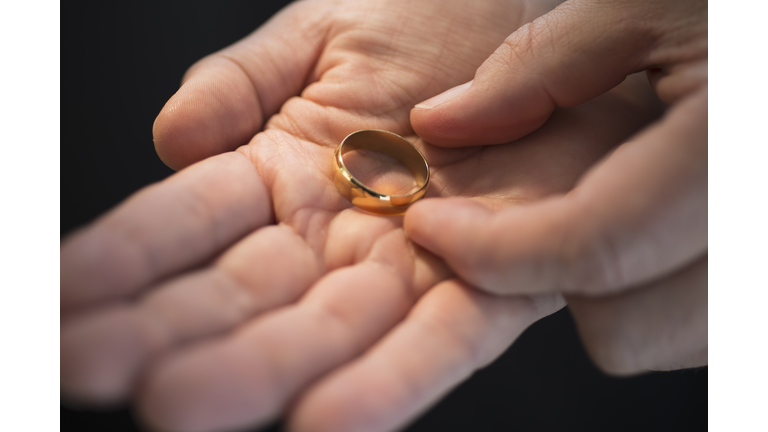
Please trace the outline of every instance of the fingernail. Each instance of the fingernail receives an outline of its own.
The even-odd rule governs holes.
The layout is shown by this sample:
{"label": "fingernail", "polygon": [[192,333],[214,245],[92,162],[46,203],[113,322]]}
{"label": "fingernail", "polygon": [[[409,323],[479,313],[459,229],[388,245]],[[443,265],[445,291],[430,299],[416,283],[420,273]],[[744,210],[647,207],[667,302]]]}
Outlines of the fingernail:
{"label": "fingernail", "polygon": [[440,94],[420,103],[414,106],[415,108],[426,109],[430,109],[455,97],[467,90],[471,85],[473,81],[468,82],[463,84],[452,88]]}

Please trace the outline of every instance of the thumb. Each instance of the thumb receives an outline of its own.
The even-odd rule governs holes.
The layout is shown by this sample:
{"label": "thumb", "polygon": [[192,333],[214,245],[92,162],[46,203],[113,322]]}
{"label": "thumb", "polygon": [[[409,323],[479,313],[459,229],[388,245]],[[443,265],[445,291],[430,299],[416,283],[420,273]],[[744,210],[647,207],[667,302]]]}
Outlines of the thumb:
{"label": "thumb", "polygon": [[428,142],[447,147],[506,143],[521,137],[535,130],[546,121],[556,106],[567,107],[578,105],[611,89],[623,81],[627,75],[647,68],[656,60],[652,54],[665,24],[657,21],[677,19],[683,11],[667,11],[681,7],[656,2],[623,2],[598,0],[580,1],[571,0],[513,33],[478,69],[474,80],[445,92],[415,106],[410,115],[414,131]]}
{"label": "thumb", "polygon": [[306,84],[321,46],[327,25],[326,12],[321,5],[301,2],[287,7],[249,36],[230,46],[199,61],[186,72],[181,89],[167,102],[153,125],[154,146],[160,158],[173,169],[180,169],[205,158],[235,149],[245,144],[261,129],[268,118],[277,112],[287,99],[300,93]]}

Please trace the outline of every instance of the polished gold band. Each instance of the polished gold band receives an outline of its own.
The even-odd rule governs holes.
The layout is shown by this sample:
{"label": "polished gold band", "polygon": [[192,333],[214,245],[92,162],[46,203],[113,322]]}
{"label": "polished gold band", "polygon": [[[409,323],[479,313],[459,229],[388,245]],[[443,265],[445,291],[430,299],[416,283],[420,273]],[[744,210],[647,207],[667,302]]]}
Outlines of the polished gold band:
{"label": "polished gold band", "polygon": [[[368,129],[354,132],[346,137],[337,148],[334,155],[333,172],[334,183],[342,195],[354,205],[366,211],[377,214],[394,215],[403,214],[412,203],[422,198],[426,193],[430,177],[429,168],[426,160],[422,153],[408,141],[396,134],[381,130]],[[387,195],[373,190],[366,186],[353,176],[344,164],[343,155],[353,150],[370,150],[386,154],[396,159],[412,172],[417,182],[418,188],[415,192],[405,195]]]}

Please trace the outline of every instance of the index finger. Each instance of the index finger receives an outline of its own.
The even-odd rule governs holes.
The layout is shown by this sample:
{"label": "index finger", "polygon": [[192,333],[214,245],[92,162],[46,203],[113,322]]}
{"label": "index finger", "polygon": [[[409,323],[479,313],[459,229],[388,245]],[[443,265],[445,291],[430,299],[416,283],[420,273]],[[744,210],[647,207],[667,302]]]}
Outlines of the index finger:
{"label": "index finger", "polygon": [[707,250],[707,93],[704,89],[672,109],[665,119],[622,146],[589,173],[573,191],[564,197],[552,198],[530,206],[510,208],[494,213],[468,200],[426,200],[411,207],[405,217],[405,229],[414,241],[445,259],[460,276],[475,285],[494,292],[507,293],[570,292],[605,293],[641,283],[668,273],[702,255]]}
{"label": "index finger", "polygon": [[272,221],[272,208],[269,193],[257,170],[248,158],[238,153],[227,153],[203,161],[139,192],[89,226],[71,235],[62,242],[60,259],[61,307],[62,313],[108,300],[128,296],[157,281],[186,268],[201,264],[249,232]]}
{"label": "index finger", "polygon": [[[536,130],[548,119],[556,107],[573,107],[601,95],[622,82],[630,74],[647,69],[664,70],[672,73],[653,73],[657,77],[681,77],[683,70],[674,65],[706,60],[706,2],[666,2],[654,1],[634,2],[591,0],[571,0],[514,32],[478,69],[473,81],[416,105],[411,114],[412,126],[419,136],[435,145],[453,147],[508,143]],[[671,103],[682,94],[689,94],[703,81],[700,76],[687,74],[685,85],[662,85],[656,87],[663,101]],[[670,87],[684,87],[686,92],[681,92]]]}

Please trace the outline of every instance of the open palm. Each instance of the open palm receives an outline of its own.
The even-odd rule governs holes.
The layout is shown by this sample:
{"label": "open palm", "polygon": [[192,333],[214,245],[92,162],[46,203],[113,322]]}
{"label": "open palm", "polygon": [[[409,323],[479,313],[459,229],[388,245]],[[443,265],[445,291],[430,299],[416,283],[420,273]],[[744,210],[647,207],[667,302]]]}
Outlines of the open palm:
{"label": "open palm", "polygon": [[[582,106],[556,112],[544,127],[514,144],[446,150],[419,141],[410,127],[409,112],[414,104],[473,77],[474,71],[513,30],[544,12],[520,1],[444,2],[435,0],[415,3],[398,1],[318,1],[293,4],[252,36],[192,66],[180,91],[169,101],[154,126],[158,153],[171,167],[185,169],[163,182],[145,189],[92,225],[69,237],[62,246],[61,289],[62,316],[61,355],[62,389],[70,397],[99,402],[135,397],[148,423],[162,429],[192,431],[223,430],[264,423],[287,410],[293,429],[317,431],[388,430],[401,425],[471,373],[499,355],[528,325],[564,305],[560,297],[496,297],[476,291],[456,278],[442,260],[409,242],[402,229],[402,217],[377,217],[354,208],[335,190],[330,171],[333,152],[344,136],[358,129],[385,129],[405,136],[420,148],[432,166],[432,182],[427,196],[469,196],[493,208],[516,205],[570,190],[584,171],[613,147],[658,115],[659,107],[643,80],[629,79],[615,90]],[[398,179],[369,170],[368,180],[380,189]]]}

